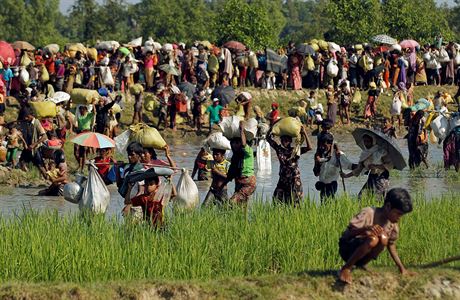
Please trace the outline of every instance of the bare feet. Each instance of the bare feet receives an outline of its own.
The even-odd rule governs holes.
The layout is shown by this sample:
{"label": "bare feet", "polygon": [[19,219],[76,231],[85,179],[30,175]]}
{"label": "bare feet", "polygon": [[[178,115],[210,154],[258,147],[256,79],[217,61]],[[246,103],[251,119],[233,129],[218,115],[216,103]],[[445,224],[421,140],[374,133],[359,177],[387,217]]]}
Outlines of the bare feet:
{"label": "bare feet", "polygon": [[351,270],[345,268],[340,270],[338,276],[339,277],[338,279],[343,282],[349,284],[353,283],[352,282]]}

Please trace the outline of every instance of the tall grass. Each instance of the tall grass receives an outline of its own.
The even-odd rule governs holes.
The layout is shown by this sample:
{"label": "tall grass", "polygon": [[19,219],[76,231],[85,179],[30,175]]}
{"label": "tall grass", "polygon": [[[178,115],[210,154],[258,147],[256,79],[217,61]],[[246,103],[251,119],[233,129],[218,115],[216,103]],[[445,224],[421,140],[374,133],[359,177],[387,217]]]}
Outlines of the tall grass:
{"label": "tall grass", "polygon": [[[56,212],[39,213],[32,211],[26,211],[13,217],[0,218],[0,229],[2,240],[0,244],[0,281],[36,281],[97,282],[113,280],[157,279],[198,279],[294,272],[306,270],[326,270],[339,268],[342,262],[338,254],[338,240],[350,218],[364,206],[378,204],[369,198],[361,204],[344,197],[325,205],[320,205],[307,201],[299,208],[254,203],[247,212],[239,209],[229,210],[211,209],[169,214],[165,230],[155,231],[145,224],[130,224],[114,219],[108,221],[102,216],[61,216]],[[416,199],[414,212],[402,218],[400,241],[396,242],[404,263],[411,265],[417,265],[459,254],[460,208],[455,194],[429,201]],[[375,264],[385,266],[393,264],[385,253]]]}

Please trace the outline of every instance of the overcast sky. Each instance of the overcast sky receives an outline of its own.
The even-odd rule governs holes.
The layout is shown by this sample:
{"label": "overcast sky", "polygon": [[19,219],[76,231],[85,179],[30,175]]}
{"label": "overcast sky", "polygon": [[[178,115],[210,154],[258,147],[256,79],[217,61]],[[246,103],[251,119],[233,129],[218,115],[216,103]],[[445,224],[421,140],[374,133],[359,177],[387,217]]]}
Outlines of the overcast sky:
{"label": "overcast sky", "polygon": [[[71,6],[72,6],[75,1],[73,0],[60,0],[60,8],[63,13],[66,13]],[[452,5],[454,4],[454,0],[436,0],[438,3],[443,4],[441,3],[446,3],[450,5]],[[136,3],[141,1],[139,0],[126,0],[126,2],[131,3]],[[101,3],[104,1],[102,0],[96,0]]]}

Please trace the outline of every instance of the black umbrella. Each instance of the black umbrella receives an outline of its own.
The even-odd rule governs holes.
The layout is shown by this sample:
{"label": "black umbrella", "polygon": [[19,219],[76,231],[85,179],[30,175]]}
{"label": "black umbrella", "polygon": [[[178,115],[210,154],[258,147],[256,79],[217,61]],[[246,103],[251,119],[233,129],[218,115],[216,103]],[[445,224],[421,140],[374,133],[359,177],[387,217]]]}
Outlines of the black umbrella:
{"label": "black umbrella", "polygon": [[296,46],[296,52],[303,56],[310,55],[315,55],[315,51],[310,45],[303,43],[305,44],[300,44]]}
{"label": "black umbrella", "polygon": [[181,91],[182,92],[190,99],[192,99],[193,96],[196,91],[196,86],[189,82],[181,82],[178,86],[178,87]]}
{"label": "black umbrella", "polygon": [[217,98],[221,101],[219,102],[223,105],[226,105],[236,98],[236,94],[234,89],[230,86],[225,86],[221,85],[217,87],[216,87],[212,93],[211,95],[212,99]]}
{"label": "black umbrella", "polygon": [[361,149],[365,149],[363,142],[363,136],[368,135],[374,138],[377,144],[387,151],[388,157],[391,158],[393,164],[395,169],[402,170],[406,167],[406,163],[399,147],[392,138],[389,137],[382,132],[370,129],[364,128],[356,128],[352,133],[353,136],[357,144]]}

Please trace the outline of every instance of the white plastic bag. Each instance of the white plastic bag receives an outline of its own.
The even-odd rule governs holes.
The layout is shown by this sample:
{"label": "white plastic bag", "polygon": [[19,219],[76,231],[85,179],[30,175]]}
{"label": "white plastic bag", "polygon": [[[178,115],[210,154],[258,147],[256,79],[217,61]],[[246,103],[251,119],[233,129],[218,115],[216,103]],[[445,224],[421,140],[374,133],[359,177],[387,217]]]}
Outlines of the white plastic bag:
{"label": "white plastic bag", "polygon": [[459,66],[460,64],[460,51],[457,51],[454,62],[455,64],[455,65]]}
{"label": "white plastic bag", "polygon": [[133,47],[140,47],[142,44],[142,40],[143,38],[141,37],[139,37],[129,42],[128,45],[129,45]]}
{"label": "white plastic bag", "polygon": [[64,199],[70,202],[75,204],[79,203],[80,200],[82,196],[83,190],[82,186],[79,183],[75,182],[70,182],[65,185],[63,189],[63,193]]}
{"label": "white plastic bag", "polygon": [[334,59],[331,59],[328,64],[327,67],[327,74],[331,77],[336,77],[338,74],[339,69],[337,63],[338,62]]}
{"label": "white plastic bag", "polygon": [[28,80],[29,82],[30,76],[27,70],[23,67],[21,67],[21,70],[19,76],[20,82],[23,84],[27,84]]}
{"label": "white plastic bag", "polygon": [[89,172],[88,179],[86,182],[79,205],[80,211],[87,210],[96,213],[105,213],[106,210],[110,201],[110,194],[104,182],[100,176],[95,165],[89,165]]}
{"label": "white plastic bag", "polygon": [[182,173],[177,185],[177,195],[174,201],[178,204],[176,205],[187,208],[192,208],[196,207],[199,203],[199,192],[197,187],[195,183],[189,174],[188,169],[182,169]]}
{"label": "white plastic bag", "polygon": [[444,116],[440,115],[432,121],[430,125],[431,129],[432,129],[435,136],[440,140],[446,139],[445,138],[449,128],[449,123],[448,119]]}
{"label": "white plastic bag", "polygon": [[264,139],[259,141],[259,143],[257,147],[257,169],[259,173],[270,174],[272,169],[271,160],[271,150],[270,146],[267,141]]}
{"label": "white plastic bag", "polygon": [[397,95],[393,97],[393,99],[392,104],[390,112],[392,116],[397,116],[401,114],[402,103],[398,95]]}
{"label": "white plastic bag", "polygon": [[104,84],[104,85],[109,86],[113,86],[114,84],[114,80],[111,72],[110,67],[104,66],[100,66],[101,76],[102,74],[102,80]]}
{"label": "white plastic bag", "polygon": [[240,132],[239,125],[241,120],[242,119],[236,116],[232,116],[230,117],[224,117],[222,122],[219,125],[222,131],[224,136],[228,139],[231,139],[236,137],[240,137]]}
{"label": "white plastic bag", "polygon": [[222,132],[218,132],[211,134],[205,141],[205,146],[207,146],[212,149],[229,150],[231,150],[230,142],[227,138],[223,136]]}
{"label": "white plastic bag", "polygon": [[250,118],[244,123],[244,127],[245,135],[247,140],[252,140],[256,137],[258,129],[258,123],[256,119],[254,118]]}
{"label": "white plastic bag", "polygon": [[128,153],[126,152],[129,141],[129,140],[131,133],[129,129],[114,138],[115,143],[115,147],[117,151],[121,154],[125,155]]}

